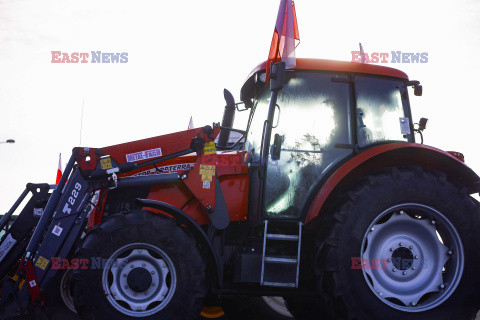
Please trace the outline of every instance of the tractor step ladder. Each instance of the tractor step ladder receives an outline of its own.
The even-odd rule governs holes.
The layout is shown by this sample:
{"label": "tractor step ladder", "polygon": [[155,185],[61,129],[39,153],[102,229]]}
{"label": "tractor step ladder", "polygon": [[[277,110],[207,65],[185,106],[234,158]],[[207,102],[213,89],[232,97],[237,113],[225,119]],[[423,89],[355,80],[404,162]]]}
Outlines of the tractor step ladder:
{"label": "tractor step ladder", "polygon": [[[298,288],[301,245],[302,229],[302,222],[298,222],[298,234],[282,234],[268,233],[268,227],[269,221],[265,220],[263,247],[260,285],[265,286]],[[268,245],[272,246],[271,242],[297,242],[296,252],[289,256],[277,256],[267,255],[268,250],[267,247]]]}

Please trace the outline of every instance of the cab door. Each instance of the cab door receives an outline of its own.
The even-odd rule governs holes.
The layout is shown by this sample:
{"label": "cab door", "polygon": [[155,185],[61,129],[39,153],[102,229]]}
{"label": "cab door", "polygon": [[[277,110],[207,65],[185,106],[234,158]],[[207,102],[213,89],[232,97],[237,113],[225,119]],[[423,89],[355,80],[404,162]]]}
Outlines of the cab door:
{"label": "cab door", "polygon": [[[255,179],[264,179],[263,190],[252,191],[264,197],[258,200],[263,219],[300,219],[309,196],[315,191],[322,178],[330,168],[353,153],[352,142],[350,92],[350,81],[337,81],[338,79],[349,80],[346,76],[341,74],[297,71],[287,73],[287,83],[279,93],[274,118],[269,151],[268,162],[258,168],[260,174],[252,174],[253,185]],[[268,110],[270,92],[267,87],[258,97],[247,138],[247,149],[254,159],[259,156],[260,145],[265,142],[257,138],[264,136],[266,114]]]}

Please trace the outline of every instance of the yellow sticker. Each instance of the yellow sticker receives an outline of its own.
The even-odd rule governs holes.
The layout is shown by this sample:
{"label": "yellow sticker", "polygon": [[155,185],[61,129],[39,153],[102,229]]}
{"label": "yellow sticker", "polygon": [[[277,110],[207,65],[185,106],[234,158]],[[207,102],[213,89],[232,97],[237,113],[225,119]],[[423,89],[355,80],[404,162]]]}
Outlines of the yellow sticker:
{"label": "yellow sticker", "polygon": [[199,173],[202,177],[201,181],[212,181],[212,178],[215,174],[215,165],[203,165],[201,164],[200,166]]}
{"label": "yellow sticker", "polygon": [[205,143],[204,147],[203,152],[205,155],[211,154],[215,154],[216,152],[215,143],[216,142],[213,141]]}
{"label": "yellow sticker", "polygon": [[104,170],[107,170],[112,168],[112,165],[111,158],[109,157],[105,158],[100,159],[101,168]]}
{"label": "yellow sticker", "polygon": [[40,255],[35,264],[35,266],[43,270],[46,268],[49,262],[49,260],[41,256]]}

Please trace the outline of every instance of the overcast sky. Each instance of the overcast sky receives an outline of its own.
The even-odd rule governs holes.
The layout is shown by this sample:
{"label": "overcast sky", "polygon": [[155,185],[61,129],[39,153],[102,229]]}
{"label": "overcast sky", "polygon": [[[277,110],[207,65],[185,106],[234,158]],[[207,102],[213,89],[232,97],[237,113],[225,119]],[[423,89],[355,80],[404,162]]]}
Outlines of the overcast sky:
{"label": "overcast sky", "polygon": [[[66,1],[0,0],[0,140],[15,138],[16,144],[0,144],[0,213],[7,211],[29,181],[54,183],[60,151],[65,164],[73,147],[80,145],[87,147],[100,147],[186,129],[191,115],[196,127],[221,121],[224,103],[222,90],[227,87],[239,100],[239,90],[250,70],[267,57],[280,0],[204,1]],[[362,42],[365,53],[397,51],[419,53],[428,52],[428,62],[423,64],[383,64],[404,70],[411,79],[420,80],[424,87],[424,96],[411,98],[414,120],[425,117],[430,119],[425,135],[425,143],[444,149],[464,152],[468,165],[480,173],[480,154],[477,143],[480,117],[477,82],[480,71],[480,4],[476,1],[425,1],[413,0],[391,1],[345,1],[295,0],[301,42],[296,56],[351,61],[351,51],[358,50],[358,42]],[[53,64],[51,51],[128,53],[128,63],[104,64]],[[80,131],[83,99],[83,127]]]}

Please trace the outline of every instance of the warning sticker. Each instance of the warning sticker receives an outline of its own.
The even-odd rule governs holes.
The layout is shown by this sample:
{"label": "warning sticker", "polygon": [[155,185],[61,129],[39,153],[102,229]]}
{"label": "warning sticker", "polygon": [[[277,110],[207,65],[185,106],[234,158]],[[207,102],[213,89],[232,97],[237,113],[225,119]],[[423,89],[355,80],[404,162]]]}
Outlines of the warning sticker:
{"label": "warning sticker", "polygon": [[215,143],[216,142],[213,141],[205,143],[204,147],[203,152],[205,155],[211,154],[215,154],[216,152]]}
{"label": "warning sticker", "polygon": [[108,158],[104,158],[100,159],[100,163],[101,167],[103,170],[107,170],[112,168],[112,164],[111,159],[110,157],[106,157]]}
{"label": "warning sticker", "polygon": [[46,268],[49,262],[49,260],[41,256],[40,255],[35,264],[35,266],[43,270]]}
{"label": "warning sticker", "polygon": [[56,236],[60,236],[63,230],[64,229],[59,226],[60,225],[55,225],[52,231],[52,233],[56,235]]}
{"label": "warning sticker", "polygon": [[406,135],[411,133],[410,128],[409,118],[405,117],[401,117],[399,118],[400,122],[401,134],[402,134]]}
{"label": "warning sticker", "polygon": [[203,188],[206,189],[210,189],[210,181],[203,181]]}
{"label": "warning sticker", "polygon": [[34,208],[33,211],[33,216],[36,217],[41,217],[43,213],[43,208]]}
{"label": "warning sticker", "polygon": [[202,165],[201,163],[199,173],[202,177],[201,180],[204,181],[212,181],[212,178],[215,174],[215,165]]}

